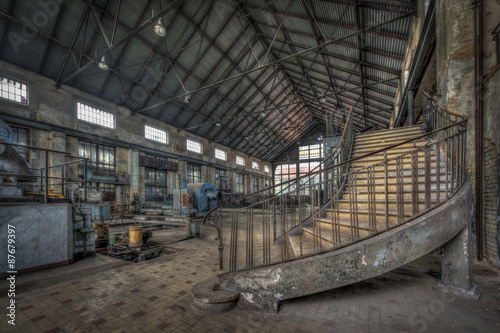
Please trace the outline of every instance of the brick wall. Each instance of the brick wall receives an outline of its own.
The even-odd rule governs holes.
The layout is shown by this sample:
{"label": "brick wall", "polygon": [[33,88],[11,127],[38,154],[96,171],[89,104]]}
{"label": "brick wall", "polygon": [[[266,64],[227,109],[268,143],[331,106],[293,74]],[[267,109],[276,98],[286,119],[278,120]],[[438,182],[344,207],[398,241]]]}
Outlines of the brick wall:
{"label": "brick wall", "polygon": [[498,258],[497,221],[496,223],[497,211],[497,199],[498,195],[497,186],[497,158],[496,145],[491,141],[485,138],[484,143],[484,216],[485,258],[492,261]]}

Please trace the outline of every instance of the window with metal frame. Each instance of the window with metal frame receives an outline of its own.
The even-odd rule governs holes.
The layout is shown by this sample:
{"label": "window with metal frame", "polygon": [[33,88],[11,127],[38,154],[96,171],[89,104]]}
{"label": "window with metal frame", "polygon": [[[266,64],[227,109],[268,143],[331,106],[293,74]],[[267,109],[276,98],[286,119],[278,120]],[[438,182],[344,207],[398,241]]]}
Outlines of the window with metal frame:
{"label": "window with metal frame", "polygon": [[0,75],[0,98],[26,105],[28,105],[28,88],[26,84]]}
{"label": "window with metal frame", "polygon": [[252,169],[260,170],[259,169],[259,164],[257,162],[253,161],[252,162]]}
{"label": "window with metal frame", "polygon": [[164,144],[168,144],[168,136],[166,131],[162,130],[146,125],[145,126],[145,138],[151,140],[159,142]]}
{"label": "window with metal frame", "polygon": [[218,169],[217,168],[215,172],[216,174],[216,182],[215,180],[216,189],[221,190],[227,190],[228,186],[228,178],[225,170]]}
{"label": "window with metal frame", "polygon": [[167,185],[166,172],[152,168],[145,168],[145,201],[151,201],[162,202],[165,200],[167,193]]}
{"label": "window with metal frame", "polygon": [[202,144],[196,141],[194,141],[189,139],[188,138],[186,142],[187,146],[187,150],[193,152],[201,154],[202,152]]}
{"label": "window with metal frame", "polygon": [[321,144],[313,144],[315,145],[304,146],[300,146],[299,149],[299,160],[301,160],[318,159],[323,158],[323,145]]}
{"label": "window with metal frame", "polygon": [[202,182],[201,171],[201,166],[199,165],[188,163],[187,166],[187,170],[186,179],[188,183],[198,183]]}
{"label": "window with metal frame", "polygon": [[225,161],[227,160],[227,155],[225,151],[221,150],[216,148],[215,151],[215,158],[218,159]]}
{"label": "window with metal frame", "polygon": [[235,193],[246,193],[245,189],[244,178],[245,176],[242,174],[236,173],[235,176],[235,187],[234,189]]}
{"label": "window with metal frame", "polygon": [[244,158],[239,156],[236,156],[236,164],[239,165],[244,166],[245,164]]}
{"label": "window with metal frame", "polygon": [[[288,181],[297,178],[297,165],[294,163],[290,164],[286,164],[278,165],[275,170],[275,174],[274,178],[275,182],[275,186]],[[287,193],[296,188],[293,186],[287,188],[290,184],[286,184],[282,186],[277,186],[275,189],[275,193],[280,193],[283,189],[283,193]]]}
{"label": "window with metal frame", "polygon": [[115,129],[115,118],[113,114],[93,107],[79,102],[77,102],[77,118],[84,121],[102,126],[108,128]]}
{"label": "window with metal frame", "polygon": [[[316,162],[301,162],[299,165],[299,176],[301,177],[306,175],[314,170],[317,171],[321,170],[320,162]],[[306,184],[305,189],[300,193],[305,195],[309,195],[309,190],[306,186],[321,183],[322,175],[321,173],[311,177],[306,177],[300,180],[301,184]]]}
{"label": "window with metal frame", "polygon": [[[85,141],[79,141],[79,157],[89,158],[87,165],[87,170],[94,171],[102,171],[115,172],[115,148],[113,147]],[[87,182],[87,191],[103,191],[105,201],[114,201],[115,193],[115,184],[99,182]],[[84,179],[84,165],[83,161],[80,161],[78,170],[80,179]],[[79,187],[83,187],[82,183]]]}
{"label": "window with metal frame", "polygon": [[259,191],[260,187],[259,186],[259,178],[255,177],[252,177],[251,190],[252,193],[255,192]]}
{"label": "window with metal frame", "polygon": [[265,173],[269,173],[270,171],[270,167],[267,165],[265,165],[264,168]]}

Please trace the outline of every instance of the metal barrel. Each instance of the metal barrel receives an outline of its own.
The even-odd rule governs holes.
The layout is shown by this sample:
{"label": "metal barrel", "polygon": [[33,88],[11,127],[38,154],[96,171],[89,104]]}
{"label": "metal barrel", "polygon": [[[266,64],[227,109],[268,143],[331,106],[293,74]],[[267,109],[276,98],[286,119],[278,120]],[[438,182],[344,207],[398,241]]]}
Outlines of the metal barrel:
{"label": "metal barrel", "polygon": [[140,251],[140,247],[143,245],[142,238],[142,227],[130,227],[129,230],[129,247],[132,248],[136,248]]}

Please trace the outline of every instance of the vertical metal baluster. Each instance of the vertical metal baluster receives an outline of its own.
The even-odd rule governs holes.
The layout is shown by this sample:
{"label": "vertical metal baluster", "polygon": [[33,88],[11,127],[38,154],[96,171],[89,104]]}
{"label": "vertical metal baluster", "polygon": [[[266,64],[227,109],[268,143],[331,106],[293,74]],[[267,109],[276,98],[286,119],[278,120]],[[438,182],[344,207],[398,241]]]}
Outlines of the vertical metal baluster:
{"label": "vertical metal baluster", "polygon": [[445,199],[448,200],[449,190],[449,169],[448,146],[448,139],[446,139],[443,141],[445,149],[444,155],[445,157],[445,188],[446,190]]}
{"label": "vertical metal baluster", "polygon": [[456,174],[455,147],[455,136],[452,136],[451,139],[451,147],[450,151],[451,155],[451,193],[454,193],[455,186]]}
{"label": "vertical metal baluster", "polygon": [[354,179],[353,175],[350,175],[349,197],[350,208],[349,212],[351,228],[351,241],[355,240],[354,239],[354,191]]}
{"label": "vertical metal baluster", "polygon": [[375,167],[371,166],[366,170],[368,170],[369,190],[370,194],[369,205],[369,214],[371,217],[369,230],[370,228],[370,234],[374,234],[377,232],[376,211],[376,200],[375,187],[374,172],[374,168]]}
{"label": "vertical metal baluster", "polygon": [[404,211],[403,213],[404,205],[403,207],[404,196],[403,173],[403,169],[402,165],[403,163],[402,156],[398,156],[396,160],[396,180],[397,186],[396,184],[397,190],[396,196],[397,200],[397,224],[401,224],[403,221]]}
{"label": "vertical metal baluster", "polygon": [[322,249],[322,242],[323,244],[322,236],[321,223],[319,220],[320,218],[319,213],[322,201],[321,193],[321,189],[322,185],[317,185],[318,195],[318,206],[316,214],[316,221],[318,233],[319,249],[320,252]]}
{"label": "vertical metal baluster", "polygon": [[463,153],[462,165],[463,181],[467,180],[466,179],[466,169],[465,165],[466,161],[466,143],[467,131],[466,124],[462,130],[462,155]]}
{"label": "vertical metal baluster", "polygon": [[335,176],[329,183],[330,192],[331,196],[330,199],[330,214],[332,238],[332,247],[335,247],[336,243],[335,236],[336,238],[335,231],[335,227],[334,223],[335,215],[334,209],[335,197],[334,186],[334,182]]}
{"label": "vertical metal baluster", "polygon": [[249,236],[250,210],[252,208],[248,208],[250,209],[247,209],[246,220],[246,253],[245,251],[246,259],[246,268],[248,269],[250,268],[249,261],[250,244],[249,243]]}
{"label": "vertical metal baluster", "polygon": [[419,212],[418,181],[418,157],[419,151],[417,150],[418,151],[413,151],[411,154],[411,165],[412,163],[411,171],[412,183],[411,181],[412,197],[412,216],[417,216]]}
{"label": "vertical metal baluster", "polygon": [[441,183],[440,176],[441,161],[440,154],[440,145],[441,144],[437,143],[435,144],[436,158],[436,201],[439,206],[441,200],[440,199],[441,191],[440,187]]}
{"label": "vertical metal baluster", "polygon": [[430,149],[428,146],[425,150],[425,208],[427,212],[430,208],[431,202],[431,186],[430,177],[431,179],[430,172]]}
{"label": "vertical metal baluster", "polygon": [[389,228],[389,214],[388,216],[389,209],[388,190],[388,166],[387,155],[387,151],[384,151],[384,178],[385,182],[384,186],[385,190],[385,216],[386,230],[390,229]]}
{"label": "vertical metal baluster", "polygon": [[357,186],[357,177],[355,177],[354,182],[354,195],[355,213],[354,217],[355,225],[355,233],[356,239],[359,239],[359,221],[358,206],[357,191],[358,193]]}
{"label": "vertical metal baluster", "polygon": [[[341,183],[339,179],[339,182],[336,183],[336,190],[337,194],[335,198],[336,202],[334,209],[334,213],[336,218],[336,232],[338,239],[338,243],[336,244],[340,245],[341,243],[340,223],[340,211],[339,207],[340,193],[340,189]],[[348,177],[344,176],[342,177],[346,177],[347,178]]]}

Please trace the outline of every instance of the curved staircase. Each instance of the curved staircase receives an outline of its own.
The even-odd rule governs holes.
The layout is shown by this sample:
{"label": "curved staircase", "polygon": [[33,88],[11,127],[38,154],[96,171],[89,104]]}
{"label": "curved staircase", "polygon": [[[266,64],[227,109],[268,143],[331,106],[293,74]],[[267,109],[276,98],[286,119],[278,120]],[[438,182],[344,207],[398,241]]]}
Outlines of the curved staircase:
{"label": "curved staircase", "polygon": [[[219,234],[219,264],[222,271],[214,280],[206,281],[193,288],[196,303],[210,303],[209,299],[222,299],[229,296],[227,304],[214,303],[213,309],[232,308],[239,295],[238,304],[277,312],[280,301],[331,289],[357,282],[382,274],[412,261],[442,246],[448,246],[443,265],[441,289],[477,300],[480,294],[472,285],[468,231],[471,211],[470,184],[466,179],[465,160],[466,120],[443,109],[428,96],[424,101],[422,125],[352,135],[352,109],[349,114],[340,145],[323,161],[322,169],[259,192],[267,195],[265,199],[239,210],[226,212],[223,207],[233,202],[216,207],[205,216],[204,224],[215,227]],[[327,161],[341,161],[333,166]]]}

